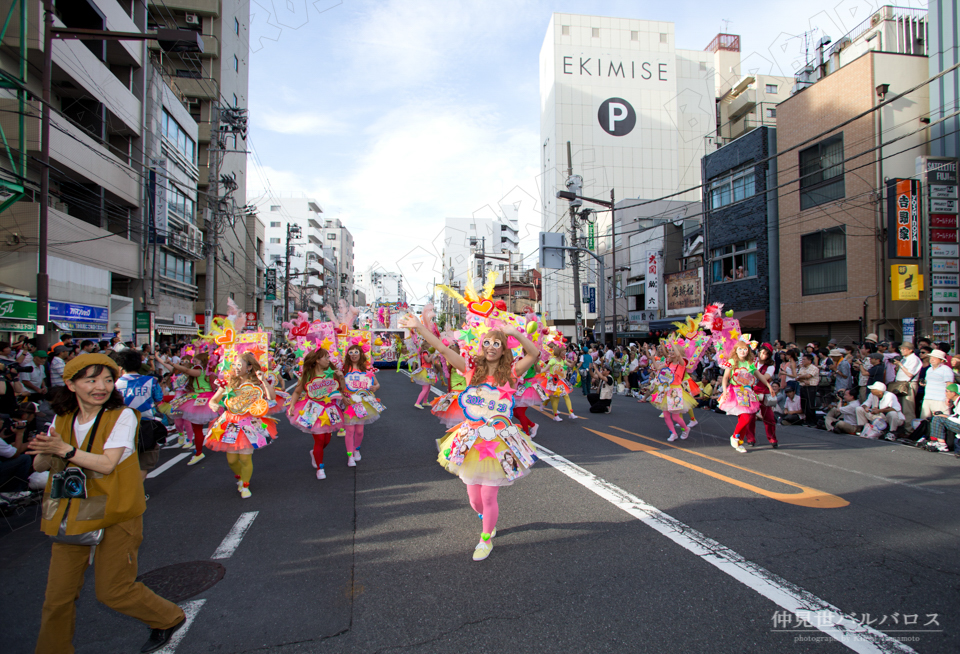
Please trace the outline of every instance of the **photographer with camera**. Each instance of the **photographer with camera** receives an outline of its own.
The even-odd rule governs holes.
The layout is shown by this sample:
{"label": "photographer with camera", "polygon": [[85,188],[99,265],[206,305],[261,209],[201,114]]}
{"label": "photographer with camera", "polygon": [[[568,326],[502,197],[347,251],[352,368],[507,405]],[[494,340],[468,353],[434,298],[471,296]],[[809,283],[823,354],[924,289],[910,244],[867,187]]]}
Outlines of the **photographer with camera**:
{"label": "photographer with camera", "polygon": [[68,363],[63,372],[64,386],[55,390],[51,403],[58,417],[48,434],[38,434],[31,443],[29,453],[38,455],[34,463],[36,469],[52,471],[44,494],[41,529],[54,538],[36,653],[72,653],[75,626],[76,602],[83,585],[85,570],[93,558],[97,598],[107,606],[146,623],[153,630],[140,652],[151,652],[163,647],[186,621],[182,609],[137,582],[137,554],[143,536],[144,490],[136,456],[138,419],[135,411],[124,406],[123,398],[114,386],[120,371],[113,359],[101,354],[82,354]]}

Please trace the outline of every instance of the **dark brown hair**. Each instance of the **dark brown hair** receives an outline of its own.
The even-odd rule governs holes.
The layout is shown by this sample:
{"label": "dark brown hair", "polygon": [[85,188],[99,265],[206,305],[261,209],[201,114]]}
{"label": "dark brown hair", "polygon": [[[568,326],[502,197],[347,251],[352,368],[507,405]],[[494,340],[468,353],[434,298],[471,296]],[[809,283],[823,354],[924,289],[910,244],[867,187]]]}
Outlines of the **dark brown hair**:
{"label": "dark brown hair", "polygon": [[[321,347],[308,353],[304,358],[300,379],[298,381],[295,391],[302,393],[305,389],[306,384],[310,382],[317,376],[316,371],[316,366],[319,360],[329,355],[328,351]],[[332,366],[328,365],[328,368]]]}
{"label": "dark brown hair", "polygon": [[366,372],[369,367],[363,348],[358,344],[352,344],[345,352],[343,367],[343,372],[348,372],[354,370],[354,365],[352,361],[349,357],[349,352],[354,349],[358,350],[360,355],[357,364],[356,370],[362,372]]}
{"label": "dark brown hair", "polygon": [[[79,405],[75,393],[65,386],[54,386],[50,402],[51,407],[57,415],[71,415],[79,410]],[[73,376],[72,381],[88,377],[97,377],[106,369],[115,374],[113,370],[106,365],[95,364],[82,369]],[[125,406],[122,394],[115,388],[102,406],[106,410],[120,408]]]}

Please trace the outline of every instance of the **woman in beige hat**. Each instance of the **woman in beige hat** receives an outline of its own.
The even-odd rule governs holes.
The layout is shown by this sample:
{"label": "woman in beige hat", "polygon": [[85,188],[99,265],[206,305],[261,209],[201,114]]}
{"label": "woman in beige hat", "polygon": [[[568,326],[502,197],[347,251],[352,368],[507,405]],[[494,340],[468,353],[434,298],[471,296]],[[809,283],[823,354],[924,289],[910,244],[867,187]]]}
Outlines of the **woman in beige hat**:
{"label": "woman in beige hat", "polygon": [[941,349],[934,349],[929,356],[929,365],[922,381],[925,387],[920,419],[931,418],[935,413],[949,413],[950,409],[946,397],[946,387],[955,381],[952,369],[943,363],[947,360],[947,356]]}

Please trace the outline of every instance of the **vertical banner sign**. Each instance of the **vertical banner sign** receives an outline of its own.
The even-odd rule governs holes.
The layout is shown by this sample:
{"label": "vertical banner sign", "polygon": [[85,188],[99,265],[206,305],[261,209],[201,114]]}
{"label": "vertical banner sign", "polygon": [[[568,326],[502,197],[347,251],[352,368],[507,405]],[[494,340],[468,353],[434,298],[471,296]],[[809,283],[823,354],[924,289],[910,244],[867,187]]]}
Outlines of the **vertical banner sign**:
{"label": "vertical banner sign", "polygon": [[265,300],[270,301],[276,301],[277,297],[276,293],[277,287],[277,272],[276,268],[268,268],[265,272]]}
{"label": "vertical banner sign", "polygon": [[591,222],[588,227],[588,249],[592,251],[595,250],[595,225]]}
{"label": "vertical banner sign", "polygon": [[[922,166],[918,173],[922,173],[927,190],[925,199],[929,224],[931,280],[930,299],[931,314],[934,319],[939,318],[960,316],[960,294],[957,290],[958,252],[958,215],[957,202],[958,180],[957,159],[926,157],[920,159]],[[951,334],[954,330],[953,321],[941,323],[944,332]],[[935,331],[938,323],[934,322]]]}
{"label": "vertical banner sign", "polygon": [[151,180],[156,182],[152,184],[154,215],[154,222],[156,242],[163,245],[169,232],[167,198],[167,159],[162,159],[156,162],[155,172],[151,170]]}
{"label": "vertical banner sign", "polygon": [[588,311],[591,313],[596,313],[596,287],[591,286],[589,289],[589,300]]}
{"label": "vertical banner sign", "polygon": [[904,342],[908,342],[913,343],[915,336],[915,318],[904,318],[902,321],[902,330]]}
{"label": "vertical banner sign", "polygon": [[921,258],[921,254],[919,209],[920,193],[920,184],[919,180],[903,179],[893,179],[887,181],[889,258]]}
{"label": "vertical banner sign", "polygon": [[647,310],[657,310],[660,308],[659,297],[661,268],[660,253],[656,250],[647,250],[645,262],[645,296],[646,300],[644,308]]}

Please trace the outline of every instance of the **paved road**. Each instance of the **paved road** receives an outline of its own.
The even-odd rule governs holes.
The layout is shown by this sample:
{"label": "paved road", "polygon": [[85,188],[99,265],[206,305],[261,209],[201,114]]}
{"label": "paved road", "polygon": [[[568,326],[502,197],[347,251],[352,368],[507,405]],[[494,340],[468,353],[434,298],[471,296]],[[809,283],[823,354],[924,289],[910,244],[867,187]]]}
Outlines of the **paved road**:
{"label": "paved road", "polygon": [[[780,429],[780,449],[761,445],[742,456],[728,446],[732,418],[698,410],[699,423],[689,440],[665,443],[666,428],[653,408],[619,396],[610,415],[589,415],[585,399],[575,390],[573,408],[588,419],[555,423],[531,410],[541,428],[536,443],[548,451],[530,476],[502,492],[498,534],[490,559],[476,564],[470,558],[481,528],[461,482],[437,466],[435,440],[442,430],[430,413],[412,408],[417,389],[403,374],[380,372],[386,416],[368,429],[359,466],[347,469],[342,438],[327,447],[327,480],[316,481],[307,456],[311,439],[283,423],[280,440],[254,456],[253,498],[241,501],[222,455],[213,455],[190,469],[181,460],[146,484],[150,496],[140,560],[141,572],[230,552],[223,580],[186,603],[193,616],[175,652],[265,652],[283,654],[314,652],[727,652],[960,651],[960,555],[960,460],[903,446],[795,427]],[[33,651],[50,548],[27,515],[3,524],[0,558],[3,652],[14,654]],[[148,633],[146,628],[97,604],[91,574],[78,605],[77,652],[136,652]],[[161,464],[181,452],[166,449]],[[249,528],[230,537],[239,522]]]}

